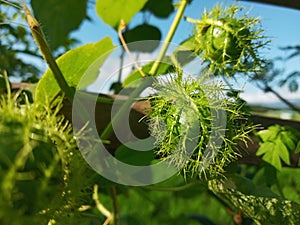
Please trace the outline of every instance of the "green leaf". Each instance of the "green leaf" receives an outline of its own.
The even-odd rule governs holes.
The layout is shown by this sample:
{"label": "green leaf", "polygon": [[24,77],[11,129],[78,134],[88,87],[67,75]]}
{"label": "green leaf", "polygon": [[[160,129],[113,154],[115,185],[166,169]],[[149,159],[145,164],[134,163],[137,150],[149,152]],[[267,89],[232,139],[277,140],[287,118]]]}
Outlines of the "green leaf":
{"label": "green leaf", "polygon": [[286,168],[288,167],[284,168],[278,173],[277,177],[277,184],[273,184],[272,190],[276,191],[277,188],[278,190],[278,186],[281,187],[284,197],[288,199],[297,202],[299,205],[300,201],[300,197],[299,193],[300,187],[300,179],[299,181],[300,173],[300,169],[298,168]]}
{"label": "green leaf", "polygon": [[280,170],[281,166],[280,159],[284,162],[289,165],[290,163],[290,152],[295,152],[299,151],[298,141],[300,137],[300,133],[299,131],[287,126],[274,125],[265,130],[258,132],[258,136],[260,139],[261,145],[257,152],[257,156],[264,155],[262,159],[271,164]]}
{"label": "green leaf", "polygon": [[263,154],[263,160],[269,163],[279,170],[281,170],[281,164],[280,159],[288,165],[290,165],[290,152],[299,150],[298,149],[297,143],[300,137],[299,131],[287,126],[274,125],[265,130],[258,132],[258,136],[261,141],[261,145],[256,154],[259,156]]}
{"label": "green leaf", "polygon": [[[58,58],[57,62],[65,78],[70,86],[77,88],[82,88],[92,83],[97,77],[99,73],[99,66],[101,66],[109,55],[109,51],[113,49],[112,40],[108,37],[103,39],[98,42],[85,45],[71,50],[66,53]],[[42,77],[38,83],[35,95],[35,99],[37,102],[44,103],[51,100],[59,93],[60,89],[57,83],[51,70],[49,68]],[[89,68],[89,77],[82,83],[81,79],[87,70]],[[81,82],[81,86],[78,87],[79,82]],[[94,67],[90,66],[94,65]]]}
{"label": "green leaf", "polygon": [[290,151],[294,151],[294,150],[296,147],[295,137],[292,132],[287,131],[283,131],[285,132],[281,132],[280,137],[282,141]]}
{"label": "green leaf", "polygon": [[300,151],[300,140],[297,144],[297,146],[295,150],[296,153],[299,153]]}
{"label": "green leaf", "polygon": [[[123,87],[129,88],[133,88],[138,86],[140,84],[139,80],[143,77],[142,76],[138,70],[136,70],[128,76],[127,77],[124,81],[123,83]],[[156,75],[163,75],[170,72],[174,71],[172,64],[170,63],[164,62],[166,63],[160,63],[159,67],[157,71]],[[151,69],[154,62],[150,62],[142,67],[142,71],[146,74],[150,72]]]}
{"label": "green leaf", "polygon": [[[161,34],[160,30],[156,27],[151,25],[146,24],[142,24],[137,26],[132,29],[126,30],[123,34],[125,40],[128,44],[128,48],[132,51],[145,52],[151,52],[153,51],[159,46],[161,38]],[[153,42],[149,42],[145,43],[146,40],[153,40]],[[130,44],[130,42],[138,42],[143,41],[139,43]]]}
{"label": "green leaf", "polygon": [[157,17],[163,18],[167,18],[174,10],[174,7],[172,3],[172,0],[162,0],[164,1],[158,0],[148,0],[148,1],[145,5],[143,9],[143,11],[145,10],[149,11],[155,15]]}
{"label": "green leaf", "polygon": [[270,149],[274,148],[274,143],[270,142],[265,142],[267,143],[262,143],[259,148],[256,154],[257,156],[261,156],[261,155],[265,154],[270,151]]}
{"label": "green leaf", "polygon": [[223,180],[220,179],[210,180],[208,184],[208,188],[216,195],[225,202],[229,202],[234,205],[237,209],[243,209],[243,216],[253,219],[256,224],[272,224],[276,225],[285,224],[299,224],[300,220],[300,205],[290,200],[284,199],[280,197],[274,193],[268,188],[255,185],[252,181],[237,174],[226,176],[228,177]]}
{"label": "green leaf", "polygon": [[278,172],[275,167],[274,167],[267,163],[264,163],[262,168],[258,170],[255,174],[255,175],[252,180],[257,185],[265,186],[269,187],[272,185],[277,183],[277,176]]}
{"label": "green leaf", "polygon": [[31,0],[31,5],[33,9],[35,15],[42,25],[47,38],[49,39],[52,50],[56,50],[59,46],[68,46],[69,40],[69,34],[74,30],[78,29],[83,20],[87,18],[86,12],[87,6],[87,0],[80,0],[75,2],[72,0],[53,0],[49,1]]}
{"label": "green leaf", "polygon": [[[268,188],[264,186],[260,186],[253,183],[253,181],[238,174],[231,174],[227,177],[229,178],[228,182],[232,182],[232,184],[235,188],[236,189],[244,194],[251,195],[253,195],[261,197],[279,197]],[[226,186],[226,181],[225,184]]]}
{"label": "green leaf", "polygon": [[116,30],[118,30],[121,20],[125,20],[124,21],[127,25],[129,22],[137,12],[141,10],[147,1],[148,0],[97,0],[96,5],[96,11],[97,13],[103,21],[112,27]]}
{"label": "green leaf", "polygon": [[274,166],[277,170],[281,170],[282,166],[281,164],[281,160],[283,160],[286,164],[290,165],[290,159],[289,152],[287,148],[283,142],[279,138],[274,142],[266,142],[262,144],[256,154],[259,155],[257,156],[263,155],[263,157],[262,159],[267,162]]}
{"label": "green leaf", "polygon": [[195,36],[192,36],[182,42],[181,43],[175,50],[173,54],[174,54],[177,60],[181,65],[182,66],[189,63],[190,62],[196,58],[196,53],[195,55],[196,47]]}
{"label": "green leaf", "polygon": [[264,130],[258,132],[258,136],[260,137],[263,142],[274,140],[276,139],[278,134],[281,130],[281,127],[278,125],[272,125],[274,126],[270,126],[268,129]]}
{"label": "green leaf", "polygon": [[122,145],[116,150],[115,155],[116,159],[117,159],[123,162],[131,165],[142,166],[150,165],[151,163],[155,158],[155,154],[153,150],[146,151],[142,151],[134,150],[129,148],[124,145]]}
{"label": "green leaf", "polygon": [[276,148],[278,155],[286,164],[290,165],[290,155],[288,150],[285,144],[286,143],[284,143],[279,139],[277,139],[275,145],[276,143]]}

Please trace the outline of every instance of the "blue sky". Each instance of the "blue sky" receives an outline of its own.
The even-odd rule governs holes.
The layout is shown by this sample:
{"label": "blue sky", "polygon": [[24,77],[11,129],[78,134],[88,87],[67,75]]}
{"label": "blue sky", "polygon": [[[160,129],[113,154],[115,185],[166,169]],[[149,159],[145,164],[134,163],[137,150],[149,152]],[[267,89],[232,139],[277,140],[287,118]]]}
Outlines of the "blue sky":
{"label": "blue sky", "polygon": [[[265,31],[265,35],[271,38],[272,42],[264,51],[266,57],[271,58],[284,54],[283,52],[278,50],[278,47],[290,45],[300,45],[300,31],[299,27],[300,17],[300,11],[292,9],[278,7],[269,5],[240,1],[238,4],[246,7],[245,11],[249,11],[249,16],[260,17],[261,19],[262,25]],[[92,20],[92,22],[84,22],[78,31],[72,33],[72,37],[79,39],[82,45],[83,44],[97,41],[107,36],[111,37],[115,45],[119,45],[117,34],[112,28],[102,22],[95,12],[94,5],[90,5],[88,13]],[[278,100],[271,94],[264,94],[259,90],[244,80],[240,80],[236,85],[246,91],[242,96],[250,103],[255,103],[258,99],[262,103],[273,101],[276,102]],[[219,2],[225,5],[229,5],[235,2],[231,0],[222,1],[208,0],[194,0],[187,8],[185,12],[186,16],[197,19],[200,18],[204,8],[209,9]],[[179,44],[183,40],[191,34],[193,30],[193,25],[185,21],[182,20],[172,42]],[[174,16],[174,12],[168,19],[158,19],[154,17],[150,18],[149,23],[160,27],[164,39]],[[299,92],[295,94],[288,93],[284,88],[281,93],[289,99],[300,98]],[[285,65],[291,70],[297,69],[297,66],[300,65],[300,57],[289,64]],[[137,14],[131,22],[132,27],[141,23],[143,18],[141,14]]]}
{"label": "blue sky", "polygon": [[[268,5],[264,4],[252,3],[244,1],[241,1],[237,3],[246,7],[245,11],[250,11],[249,15],[262,18],[262,24],[266,32],[266,35],[272,37],[273,45],[284,45],[293,43],[298,45],[300,42],[300,30],[295,27],[291,27],[292,23],[296,25],[299,20],[300,23],[300,11],[296,10]],[[93,21],[91,22],[85,21],[77,32],[73,32],[73,37],[77,38],[84,43],[97,41],[105,36],[109,36],[113,38],[114,44],[118,44],[117,39],[117,35],[115,31],[107,25],[103,23],[96,13],[94,7],[90,5],[88,12]],[[220,1],[212,0],[194,0],[187,8],[185,12],[186,16],[197,19],[200,18],[204,8],[210,9],[219,2],[225,5],[229,5],[235,2],[231,0]],[[178,43],[191,34],[193,29],[193,25],[185,21],[182,21],[176,34],[172,41]],[[165,36],[174,16],[174,12],[168,19],[158,19],[154,17],[150,17],[150,23],[164,28],[162,31],[164,37]],[[142,14],[137,14],[131,22],[133,26],[142,22]]]}

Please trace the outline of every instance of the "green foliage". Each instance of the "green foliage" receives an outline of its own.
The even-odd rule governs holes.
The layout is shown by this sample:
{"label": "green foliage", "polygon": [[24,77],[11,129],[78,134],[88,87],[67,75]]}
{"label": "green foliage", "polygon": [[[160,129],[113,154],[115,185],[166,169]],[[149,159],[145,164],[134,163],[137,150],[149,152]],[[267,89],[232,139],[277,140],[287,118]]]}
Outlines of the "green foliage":
{"label": "green foliage", "polygon": [[263,155],[262,159],[267,162],[274,166],[276,169],[281,170],[282,166],[281,160],[288,165],[290,165],[290,154],[294,152],[299,152],[299,146],[300,132],[294,129],[287,127],[276,125],[272,125],[268,129],[260,131],[257,134],[261,141],[260,147],[256,154],[259,156]]}
{"label": "green foliage", "polygon": [[96,5],[96,10],[98,14],[103,21],[112,27],[116,30],[118,30],[122,20],[127,24],[128,24],[135,14],[140,10],[141,10],[147,1],[148,0],[121,0],[117,1],[113,0],[97,0]]}
{"label": "green foliage", "polygon": [[0,223],[8,225],[23,225],[32,223],[37,224],[47,224],[50,220],[54,220],[62,224],[74,224],[74,221],[80,221],[82,217],[79,212],[74,214],[81,205],[86,203],[88,198],[83,199],[84,191],[90,186],[89,179],[83,181],[77,173],[83,174],[91,176],[93,172],[89,170],[77,149],[76,143],[72,133],[70,124],[64,120],[62,116],[58,114],[61,104],[55,106],[55,111],[51,110],[54,106],[44,106],[42,111],[36,104],[26,103],[22,105],[18,104],[18,94],[12,97],[3,95],[1,96],[0,105],[0,172],[1,179],[0,184]]}
{"label": "green foliage", "polygon": [[[181,176],[174,176],[158,185],[138,188],[126,188],[121,186],[117,186],[118,196],[118,202],[120,207],[121,217],[121,225],[133,225],[151,224],[155,225],[162,224],[173,224],[177,225],[184,224],[194,225],[203,224],[199,222],[205,222],[209,221],[211,223],[202,223],[206,225],[217,225],[219,224],[234,225],[231,217],[223,206],[207,189],[204,185],[197,181],[192,181],[188,185]],[[104,205],[111,207],[111,201],[104,188],[101,192],[99,197]]]}
{"label": "green foliage", "polygon": [[[152,161],[156,160],[155,159],[155,153],[153,150],[145,151],[137,151],[129,148],[124,145],[122,145],[116,150],[115,155],[116,159],[117,159],[125,163],[132,165],[141,166],[150,165]],[[138,146],[137,143],[135,143],[135,146]],[[140,149],[143,146],[139,146]]]}
{"label": "green foliage", "polygon": [[[156,142],[155,148],[149,151],[136,151],[123,145],[114,151],[114,157],[122,162],[137,166],[150,165],[164,160],[177,167],[179,174],[161,184],[139,188],[125,187],[114,184],[96,175],[86,164],[77,148],[75,140],[85,145],[85,153],[95,149],[88,130],[84,127],[76,134],[67,120],[60,115],[63,96],[59,95],[60,89],[55,80],[53,72],[48,70],[39,82],[35,94],[35,102],[30,104],[27,96],[11,95],[7,80],[0,78],[0,190],[0,223],[6,225],[45,224],[73,224],[88,225],[102,223],[106,220],[99,202],[115,213],[120,209],[120,221],[115,217],[113,224],[209,224],[234,224],[235,213],[242,213],[243,223],[270,224],[300,224],[298,169],[283,168],[282,162],[290,166],[290,154],[300,152],[300,132],[289,128],[276,125],[257,133],[262,145],[257,153],[265,162],[257,166],[241,165],[235,162],[240,156],[241,143],[247,145],[249,134],[255,127],[248,123],[248,116],[245,112],[245,102],[240,99],[237,92],[227,90],[222,84],[213,82],[210,75],[226,75],[233,76],[238,73],[256,75],[265,71],[265,61],[258,54],[261,47],[267,43],[259,26],[259,20],[245,15],[238,17],[241,8],[235,5],[223,9],[219,6],[202,14],[201,20],[187,19],[195,24],[195,32],[168,57],[164,52],[164,45],[161,50],[163,60],[150,62],[142,67],[143,73],[155,76],[146,86],[139,71],[134,71],[127,77],[122,85],[127,88],[136,88],[125,105],[129,106],[146,87],[150,86],[156,93],[145,98],[151,102],[146,121]],[[71,44],[68,34],[79,26],[86,16],[86,0],[75,3],[69,0],[64,2],[31,0],[35,15],[41,20],[53,49]],[[114,47],[109,37],[98,42],[82,46],[65,53],[56,61],[69,85],[80,90],[95,81],[101,67]],[[144,0],[97,0],[96,11],[103,21],[118,31],[123,21],[128,24],[137,12],[148,12],[160,18],[167,18],[174,9],[172,1]],[[161,40],[161,33],[158,28],[145,23],[124,31],[123,35],[126,42],[144,41],[150,39]],[[190,62],[199,55],[206,62],[207,68],[198,79],[183,78],[182,66]],[[5,27],[6,43],[0,42],[1,52],[16,36],[26,43],[27,35],[23,29],[9,25]],[[4,51],[5,55],[0,62],[11,63],[9,53]],[[152,52],[158,45],[147,46],[145,52]],[[92,188],[97,183],[100,187],[99,193],[93,193]],[[183,0],[178,4],[183,11],[188,1]],[[130,144],[141,147],[146,143],[138,141]],[[146,176],[161,176],[164,172],[160,174],[142,174]],[[175,17],[178,23],[182,16],[182,12]],[[174,33],[177,26],[171,26],[170,33]],[[6,19],[7,14],[1,12],[0,17]],[[138,49],[129,45],[130,52]],[[292,83],[291,88],[296,91],[296,85]],[[112,195],[108,189],[117,190]],[[50,104],[55,96],[57,101]],[[15,57],[15,52],[10,56]]]}
{"label": "green foliage", "polygon": [[162,0],[164,1],[156,0],[148,0],[144,6],[142,10],[144,11],[148,11],[150,12],[157,17],[162,18],[166,18],[174,11],[174,7],[172,3],[172,0]]}
{"label": "green foliage", "polygon": [[[0,42],[0,71],[7,71],[8,75],[13,77],[20,78],[25,81],[36,82],[40,69],[36,66],[32,64],[27,63],[21,55],[38,57],[37,47],[33,46],[32,38],[30,33],[26,29],[23,25],[19,24],[19,21],[23,19],[17,8],[16,9],[4,2],[1,2],[0,11],[0,33],[1,37]],[[19,5],[19,2],[11,2],[14,4]]]}
{"label": "green foliage", "polygon": [[256,224],[289,224],[294,225],[299,224],[300,220],[300,205],[296,203],[289,200],[282,199],[266,189],[255,185],[250,181],[244,178],[237,176],[229,177],[225,180],[213,180],[209,181],[209,189],[213,191],[218,196],[226,201],[228,201],[236,207],[243,211],[244,216],[252,218]]}
{"label": "green foliage", "polygon": [[[110,38],[105,38],[96,43],[88,44],[71,50],[66,53],[58,58],[57,62],[65,78],[69,85],[76,88],[81,89],[92,83],[97,77],[99,72],[99,67],[103,64],[109,53],[113,48],[112,42]],[[59,93],[60,89],[57,83],[54,78],[52,71],[49,68],[45,73],[39,82],[36,91],[36,95],[35,100],[40,103],[44,103],[51,100]],[[83,77],[85,82],[81,82],[82,87],[78,87],[78,83],[80,82]],[[85,73],[89,67],[89,74],[85,74]],[[94,63],[94,67],[90,67],[92,63]]]}
{"label": "green foliage", "polygon": [[73,31],[79,28],[79,25],[87,18],[86,14],[87,8],[87,0],[80,0],[75,2],[71,0],[66,0],[62,1],[56,0],[47,1],[31,0],[31,5],[33,9],[34,14],[39,21],[43,26],[44,31],[49,42],[52,50],[56,50],[62,46],[66,48],[64,49],[69,49],[70,45],[76,43],[76,40],[69,39],[69,34]]}
{"label": "green foliage", "polygon": [[271,190],[276,193],[278,193],[285,197],[285,198],[300,204],[300,196],[299,192],[300,188],[300,182],[298,178],[300,175],[300,169],[298,168],[290,168],[284,167],[279,173],[278,171],[276,182],[278,182],[278,184],[274,184],[271,186]]}
{"label": "green foliage", "polygon": [[[137,26],[132,29],[126,30],[123,34],[126,43],[129,43],[129,48],[131,51],[146,52],[151,52],[155,50],[158,46],[160,43],[161,37],[161,33],[159,29],[156,27],[145,23]],[[130,42],[147,41],[147,40],[152,41],[154,41],[145,46],[142,42],[140,45],[134,42],[134,45],[130,45]]]}

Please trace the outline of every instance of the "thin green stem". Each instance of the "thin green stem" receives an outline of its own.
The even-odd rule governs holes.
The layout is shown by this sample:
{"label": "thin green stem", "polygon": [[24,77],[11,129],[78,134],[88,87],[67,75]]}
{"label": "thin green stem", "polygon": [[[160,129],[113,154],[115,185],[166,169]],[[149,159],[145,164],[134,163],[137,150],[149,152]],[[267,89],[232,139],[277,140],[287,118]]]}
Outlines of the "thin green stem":
{"label": "thin green stem", "polygon": [[34,17],[25,3],[23,3],[23,7],[26,15],[27,17],[27,21],[31,31],[33,37],[37,45],[41,52],[44,59],[52,71],[55,78],[60,88],[70,100],[72,100],[74,96],[74,91],[68,84],[64,77],[53,56],[47,41],[39,23],[38,22]]}
{"label": "thin green stem", "polygon": [[114,217],[113,224],[116,225],[120,225],[119,207],[117,199],[117,193],[116,186],[112,186],[111,191],[112,189],[112,197],[114,210],[114,214],[113,219]]}
{"label": "thin green stem", "polygon": [[183,16],[184,11],[188,3],[188,0],[181,0],[180,3],[177,13],[175,17],[167,35],[160,51],[158,57],[154,63],[149,73],[151,75],[155,75],[155,74],[157,71],[160,63],[165,55],[168,48],[176,30],[179,24],[179,23]]}
{"label": "thin green stem", "polygon": [[[4,71],[3,74],[4,77],[7,90],[7,99],[12,99],[11,90],[11,89],[8,76],[7,71]],[[9,100],[8,102],[10,102]]]}
{"label": "thin green stem", "polygon": [[120,109],[114,116],[102,133],[100,139],[103,140],[107,140],[110,136],[113,130],[113,124],[120,124],[118,123],[122,120],[125,113],[134,101],[136,101],[136,98],[143,90],[151,85],[153,81],[151,80],[153,79],[146,79],[142,84],[135,89],[129,96],[127,101],[124,102]]}

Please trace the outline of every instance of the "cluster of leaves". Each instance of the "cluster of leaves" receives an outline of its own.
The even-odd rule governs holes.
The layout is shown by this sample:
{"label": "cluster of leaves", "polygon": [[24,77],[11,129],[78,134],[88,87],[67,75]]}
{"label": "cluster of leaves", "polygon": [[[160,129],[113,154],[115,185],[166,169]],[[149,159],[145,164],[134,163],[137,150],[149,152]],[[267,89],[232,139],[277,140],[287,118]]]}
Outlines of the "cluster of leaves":
{"label": "cluster of leaves", "polygon": [[276,169],[281,170],[282,168],[282,160],[286,165],[290,165],[290,159],[292,154],[300,152],[300,132],[292,128],[278,125],[274,125],[266,129],[258,132],[257,134],[260,139],[261,143],[260,147],[256,154],[259,156],[263,155],[262,159],[267,162],[274,166]]}
{"label": "cluster of leaves", "polygon": [[[128,46],[131,51],[137,51],[152,52],[157,48],[162,36],[160,31],[157,27],[150,24],[149,20],[145,19],[142,24],[139,24],[134,27],[130,27],[130,22],[132,18],[136,13],[140,11],[144,13],[145,18],[150,18],[151,14],[159,18],[166,18],[174,11],[174,7],[171,0],[166,0],[161,2],[156,0],[151,0],[127,1],[124,5],[122,1],[118,2],[111,0],[107,1],[97,1],[96,6],[96,10],[98,14],[102,19],[106,23],[118,31],[121,25],[119,21],[123,21],[126,25],[126,29],[123,33],[124,38],[127,43],[150,40],[153,41],[157,41],[156,43],[145,48],[135,48],[131,45]],[[115,16],[111,16],[111,14],[116,14]]]}

